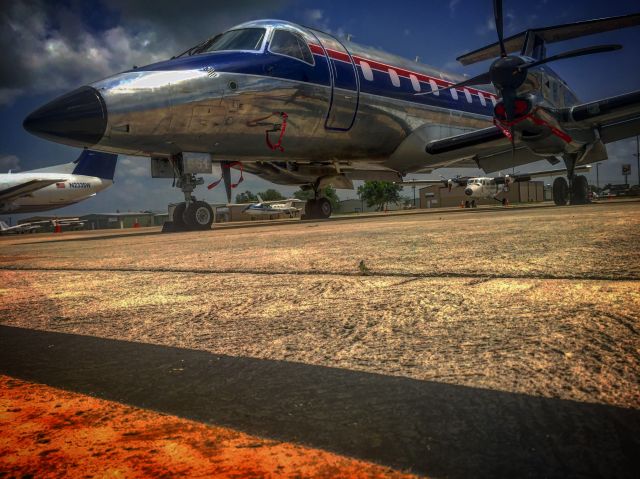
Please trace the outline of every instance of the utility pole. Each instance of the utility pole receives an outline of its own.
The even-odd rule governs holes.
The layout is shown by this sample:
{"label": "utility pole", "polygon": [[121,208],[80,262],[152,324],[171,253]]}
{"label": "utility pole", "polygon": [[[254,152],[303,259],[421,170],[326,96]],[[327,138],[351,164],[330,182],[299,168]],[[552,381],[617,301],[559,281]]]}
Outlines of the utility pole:
{"label": "utility pole", "polygon": [[[415,209],[416,207],[416,186],[414,183],[412,187],[413,191],[413,205]],[[411,180],[414,181],[415,181],[415,179]]]}

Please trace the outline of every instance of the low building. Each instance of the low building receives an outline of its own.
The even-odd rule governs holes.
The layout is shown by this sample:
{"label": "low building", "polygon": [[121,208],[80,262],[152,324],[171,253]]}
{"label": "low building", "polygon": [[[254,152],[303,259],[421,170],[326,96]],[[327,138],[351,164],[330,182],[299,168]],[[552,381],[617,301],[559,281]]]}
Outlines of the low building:
{"label": "low building", "polygon": [[152,212],[146,211],[144,212],[128,212],[122,213],[118,212],[112,213],[88,214],[80,217],[80,220],[85,221],[84,229],[121,229],[137,227],[156,226],[156,214]]}
{"label": "low building", "polygon": [[[341,208],[335,213],[345,214],[354,213],[373,212],[378,211],[377,206],[368,207],[366,201],[359,199],[347,199],[339,202]],[[389,211],[393,211],[403,209],[403,201],[398,203],[388,203],[386,210]]]}
{"label": "low building", "polygon": [[[469,199],[464,193],[465,188],[461,187],[453,187],[449,192],[449,188],[444,186],[435,184],[419,189],[420,204],[420,208],[450,207],[459,206],[463,203]],[[545,200],[544,195],[544,183],[541,181],[528,181],[515,183],[509,187],[509,191],[499,193],[497,197],[499,199],[506,197],[510,203],[518,203],[541,202]],[[498,204],[494,199],[484,199],[476,200],[477,205],[493,205]]]}

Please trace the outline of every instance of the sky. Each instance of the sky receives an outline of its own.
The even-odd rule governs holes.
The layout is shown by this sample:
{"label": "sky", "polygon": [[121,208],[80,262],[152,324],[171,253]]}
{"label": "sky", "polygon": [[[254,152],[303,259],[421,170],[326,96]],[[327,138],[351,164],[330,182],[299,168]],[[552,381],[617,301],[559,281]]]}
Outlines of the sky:
{"label": "sky", "polygon": [[[58,2],[49,0],[0,0],[0,139],[0,172],[21,171],[72,161],[79,155],[80,149],[52,143],[29,134],[22,127],[22,121],[33,110],[67,91],[127,69],[168,58],[213,35],[245,21],[263,18],[277,18],[316,27],[339,36],[351,35],[353,41],[412,59],[419,55],[421,62],[453,72],[474,75],[487,70],[488,62],[462,68],[454,59],[461,54],[495,42],[491,0],[394,1],[384,0],[327,0],[323,2],[303,0],[236,0],[232,2],[215,0],[70,0]],[[616,52],[557,62],[552,66],[571,86],[582,101],[591,101],[640,89],[640,26],[549,45],[548,54],[604,43],[621,43],[625,49]],[[114,186],[89,200],[54,212],[61,215],[77,215],[92,212],[152,210],[165,212],[167,203],[181,201],[182,195],[168,180],[150,179],[148,158],[120,156]],[[528,28],[640,12],[638,0],[542,0],[536,1],[504,0],[505,35],[512,35]],[[610,159],[599,167],[600,184],[622,183],[621,164],[632,164],[630,183],[637,183],[636,138],[607,145]],[[274,185],[251,175],[247,175],[239,190],[261,191],[274,187],[287,196],[298,188]],[[195,191],[199,197],[210,202],[225,202],[222,187],[209,191],[202,187]],[[481,174],[479,170],[438,170],[437,174]],[[540,162],[517,169],[522,172],[548,168],[548,163]],[[340,199],[356,198],[355,191],[339,190]],[[591,183],[595,183],[595,171],[589,174]],[[405,195],[412,196],[411,188],[406,188]]]}

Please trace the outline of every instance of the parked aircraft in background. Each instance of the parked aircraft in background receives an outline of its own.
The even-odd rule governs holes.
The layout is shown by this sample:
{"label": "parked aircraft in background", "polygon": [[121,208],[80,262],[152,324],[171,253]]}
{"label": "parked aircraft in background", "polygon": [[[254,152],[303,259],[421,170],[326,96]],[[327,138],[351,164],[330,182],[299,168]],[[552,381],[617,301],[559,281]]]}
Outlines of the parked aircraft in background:
{"label": "parked aircraft in background", "polygon": [[293,206],[293,202],[298,200],[293,199],[270,201],[264,202],[260,196],[257,194],[259,202],[248,205],[243,211],[245,213],[251,216],[257,217],[258,216],[268,216],[276,214],[287,214],[292,218],[300,213],[301,209]]}
{"label": "parked aircraft in background", "polygon": [[[457,176],[449,179],[442,177],[442,180],[421,180],[402,182],[402,186],[407,186],[425,184],[440,184],[449,188],[449,192],[454,187],[465,187],[464,192],[466,197],[465,207],[476,207],[476,201],[480,199],[493,199],[501,203],[506,206],[507,202],[507,197],[499,198],[500,193],[508,192],[510,185],[518,182],[529,181],[533,178],[554,176],[559,174],[566,173],[566,167],[561,169],[549,170],[529,173],[515,174],[493,177],[471,177]],[[591,170],[591,165],[575,167],[575,172],[587,172]]]}
{"label": "parked aircraft in background", "polygon": [[44,211],[63,207],[86,199],[107,188],[112,185],[117,159],[117,155],[88,150],[84,150],[74,162],[18,173],[0,174],[0,213],[20,213]]}
{"label": "parked aircraft in background", "polygon": [[4,221],[0,221],[0,235],[17,234],[35,233],[42,226],[32,223],[28,223],[20,224],[15,226],[11,226],[7,225]]}
{"label": "parked aircraft in background", "polygon": [[204,181],[196,175],[212,173],[212,162],[220,162],[229,203],[231,199],[231,169],[249,172],[279,184],[300,185],[316,194],[306,205],[306,217],[325,218],[331,214],[331,204],[321,197],[324,187],[353,188],[353,180],[401,181],[407,173],[428,172],[441,167],[474,167],[493,172],[545,159],[554,164],[563,159],[569,179],[556,178],[552,194],[557,205],[587,202],[587,178],[575,175],[575,166],[607,159],[605,144],[640,134],[640,91],[582,104],[568,85],[548,65],[551,61],[617,50],[619,45],[594,46],[546,57],[547,44],[640,24],[640,13],[528,30],[503,39],[502,0],[493,0],[498,42],[457,58],[464,65],[497,57],[487,73],[467,79],[375,49],[340,40],[328,33],[283,21],[262,20],[245,23],[207,40],[170,59],[117,74],[65,94],[28,115],[23,126],[34,135],[69,145],[151,158],[152,177],[173,178],[186,199],[173,210],[174,228],[209,229],[214,218],[209,204],[194,197],[194,189]]}

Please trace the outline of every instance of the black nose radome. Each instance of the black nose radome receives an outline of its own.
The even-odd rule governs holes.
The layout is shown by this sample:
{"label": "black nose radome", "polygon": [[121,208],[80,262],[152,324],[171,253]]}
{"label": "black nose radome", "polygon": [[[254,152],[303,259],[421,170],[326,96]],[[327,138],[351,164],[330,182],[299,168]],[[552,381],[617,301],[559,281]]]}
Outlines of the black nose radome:
{"label": "black nose radome", "polygon": [[85,86],[57,98],[31,113],[23,122],[23,127],[32,134],[54,141],[74,146],[85,147],[95,145],[102,137],[106,129],[107,121],[107,112],[104,100],[97,90],[91,87]]}
{"label": "black nose radome", "polygon": [[473,190],[471,188],[467,188],[468,189],[465,189],[464,193],[466,194],[464,195],[471,196],[473,194]]}

